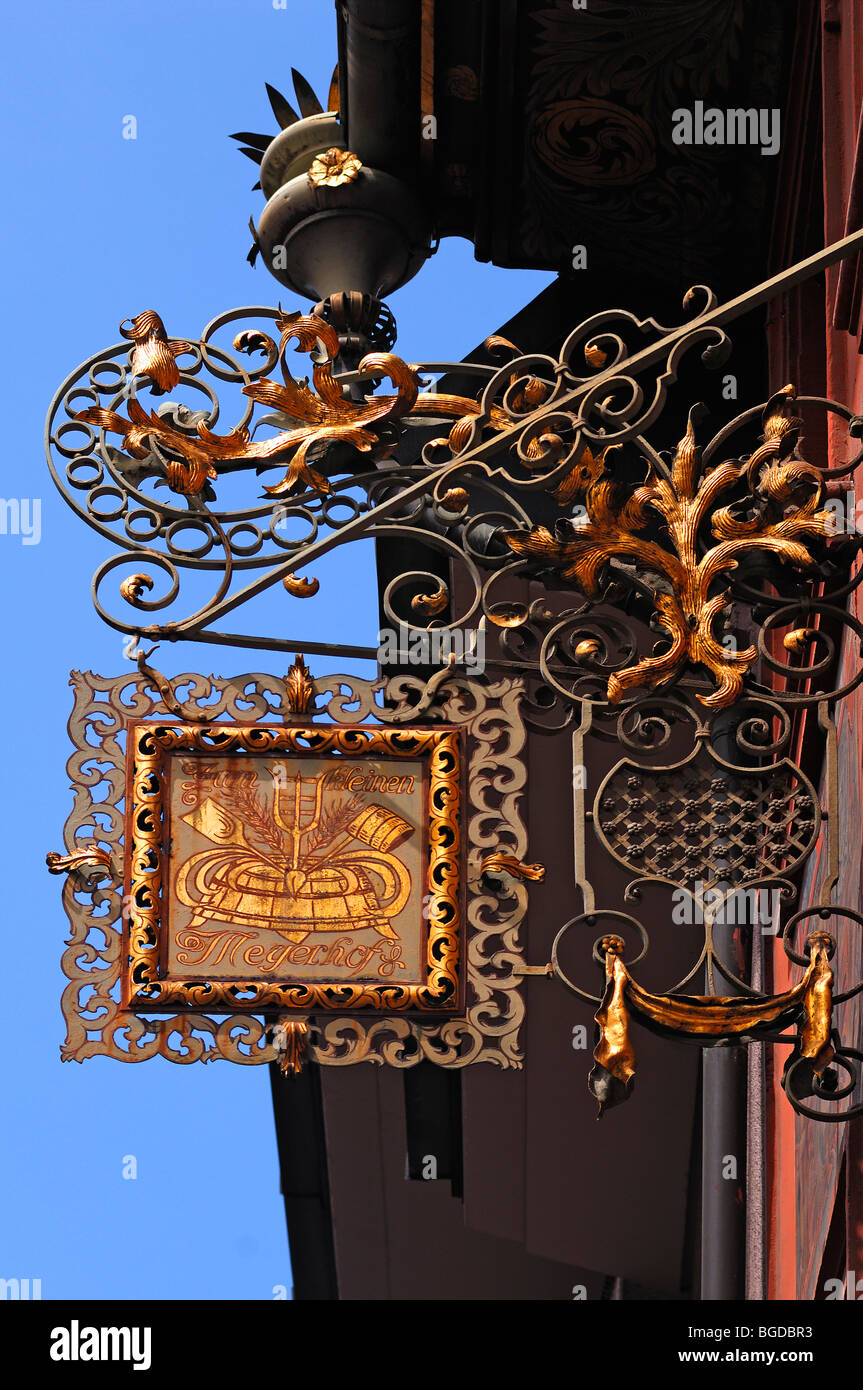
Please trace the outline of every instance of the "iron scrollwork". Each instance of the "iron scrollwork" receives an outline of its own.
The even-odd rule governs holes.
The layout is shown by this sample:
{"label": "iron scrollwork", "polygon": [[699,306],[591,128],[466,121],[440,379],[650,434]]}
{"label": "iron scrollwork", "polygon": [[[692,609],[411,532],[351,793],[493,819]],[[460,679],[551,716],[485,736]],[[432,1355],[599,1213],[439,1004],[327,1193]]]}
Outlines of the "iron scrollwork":
{"label": "iron scrollwork", "polygon": [[[220,639],[212,625],[277,582],[296,600],[313,599],[319,583],[309,568],[322,553],[361,536],[410,535],[463,569],[472,595],[460,613],[440,616],[453,603],[454,587],[429,574],[402,575],[384,598],[388,617],[412,630],[485,621],[504,629],[524,620],[498,593],[523,568],[502,539],[513,528],[530,528],[535,503],[548,494],[562,507],[573,503],[585,468],[595,474],[613,445],[631,441],[658,416],[685,352],[695,347],[715,366],[729,347],[726,332],[709,318],[716,301],[702,286],[686,297],[693,319],[676,330],[621,312],[593,316],[570,335],[557,357],[523,353],[502,338],[489,339],[488,362],[467,365],[484,383],[476,398],[423,389],[422,364],[408,364],[391,352],[369,352],[354,373],[334,375],[339,336],[321,317],[261,308],[234,310],[211,321],[198,341],[170,337],[154,310],[139,314],[121,329],[127,341],[89,358],[63,385],[50,411],[45,442],[54,480],[76,513],[120,549],[93,576],[94,603],[103,619],[119,631],[154,639]],[[190,569],[216,574],[214,593],[195,611],[157,623],[151,619],[181,601],[182,573]],[[415,464],[396,464],[391,454],[408,429],[445,425],[446,433],[425,439]],[[312,385],[292,377],[285,354],[293,342],[312,359]],[[123,565],[118,596],[128,607],[121,617],[104,596],[110,577]],[[632,358],[626,335],[635,333],[654,341]],[[262,475],[259,496],[249,495],[248,474]],[[238,580],[249,569],[263,572],[239,589]],[[220,417],[234,409],[231,425],[218,433]],[[236,329],[228,347],[215,340],[228,329]],[[396,393],[377,390],[384,378]]]}
{"label": "iron scrollwork", "polygon": [[[837,951],[838,929],[826,930],[833,918],[863,926],[861,914],[832,901],[838,876],[837,796],[829,747],[836,734],[826,699],[818,707],[828,745],[826,799],[830,811],[822,811],[820,793],[788,754],[794,724],[777,699],[754,695],[724,712],[705,713],[682,693],[670,701],[647,695],[616,714],[617,741],[634,755],[620,759],[603,778],[589,809],[577,792],[576,822],[591,821],[600,845],[630,876],[623,895],[626,912],[600,906],[586,872],[583,833],[576,871],[585,909],[559,929],[552,953],[553,972],[573,994],[594,1006],[597,1035],[589,1084],[601,1114],[630,1096],[637,1068],[630,1019],[661,1035],[708,1045],[752,1040],[791,1044],[782,1084],[794,1109],[815,1119],[841,1121],[863,1112],[861,1103],[839,1110],[812,1106],[812,1098],[835,1105],[853,1093],[860,1077],[858,1052],[842,1043],[833,1011],[863,992],[863,978],[838,990],[831,962]],[[700,947],[683,977],[659,994],[640,985],[635,968],[649,952],[649,934],[635,912],[650,886],[673,891],[681,914],[671,920],[701,927]],[[787,960],[805,969],[797,982],[773,995],[754,989],[728,955],[728,925],[737,926],[736,951],[745,954],[746,928],[780,936]],[[585,929],[600,930],[591,954],[603,973],[603,992],[596,994],[575,983],[561,959],[569,936]],[[808,907],[794,911],[799,893],[797,878],[824,830],[827,836],[821,884]],[[585,705],[581,725],[573,738],[573,760],[580,763],[597,707]],[[692,745],[688,755],[666,764],[656,761],[684,731]],[[795,943],[803,924],[810,927],[801,953]],[[706,993],[692,992],[699,979],[706,983]]]}

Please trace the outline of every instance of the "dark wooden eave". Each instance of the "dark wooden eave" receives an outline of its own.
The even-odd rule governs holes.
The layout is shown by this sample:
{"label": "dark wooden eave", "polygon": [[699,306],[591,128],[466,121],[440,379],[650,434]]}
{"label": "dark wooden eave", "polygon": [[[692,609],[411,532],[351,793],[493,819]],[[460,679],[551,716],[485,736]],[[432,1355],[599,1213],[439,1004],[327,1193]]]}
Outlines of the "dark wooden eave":
{"label": "dark wooden eave", "polygon": [[277,1065],[271,1064],[270,1071],[282,1192],[285,1204],[293,1280],[292,1299],[300,1301],[329,1301],[338,1299],[338,1285],[334,1252],[326,1146],[321,1099],[319,1068],[308,1066],[297,1076],[283,1074]]}
{"label": "dark wooden eave", "polygon": [[[570,0],[338,0],[343,118],[350,145],[365,161],[412,183],[429,203],[440,236],[457,235],[473,240],[478,258],[503,266],[540,268],[571,274],[574,245],[586,245],[592,269],[612,276],[636,265],[652,280],[673,271],[680,286],[708,278],[722,295],[732,292],[758,274],[766,256],[769,215],[779,160],[754,146],[674,145],[672,112],[703,100],[705,107],[773,109],[790,118],[795,93],[788,91],[790,53],[799,9],[795,0],[766,0],[757,7],[742,0],[663,0],[662,5],[592,0],[585,10],[574,9]],[[427,117],[434,117],[434,138],[430,138]]]}

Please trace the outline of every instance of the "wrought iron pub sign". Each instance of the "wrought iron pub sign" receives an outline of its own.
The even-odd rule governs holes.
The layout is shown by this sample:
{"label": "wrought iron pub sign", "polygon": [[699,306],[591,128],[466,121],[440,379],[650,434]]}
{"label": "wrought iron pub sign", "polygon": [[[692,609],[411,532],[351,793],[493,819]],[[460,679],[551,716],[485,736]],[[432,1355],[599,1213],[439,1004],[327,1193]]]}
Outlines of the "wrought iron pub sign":
{"label": "wrought iron pub sign", "polygon": [[[615,309],[576,326],[555,358],[489,339],[487,361],[457,367],[480,382],[474,397],[424,389],[441,364],[408,364],[392,353],[391,316],[367,295],[333,295],[310,315],[260,307],[221,315],[196,340],[173,338],[153,310],[121,326],[124,341],[88,360],[61,387],[48,418],[47,447],[55,482],[77,513],[119,549],[94,576],[94,604],[107,623],[136,640],[137,671],[111,679],[76,672],[71,772],[77,803],[52,870],[65,873],[72,935],[66,955],[66,1057],[208,1059],[358,1062],[521,1065],[525,975],[555,975],[595,1010],[597,1032],[590,1086],[602,1110],[630,1095],[637,1061],[630,1022],[703,1046],[759,1039],[790,1046],[785,1091],[796,1110],[819,1119],[847,1119],[862,1053],[841,1040],[835,1009],[857,998],[859,910],[833,900],[840,870],[836,708],[863,680],[863,627],[848,603],[863,578],[858,535],[836,535],[826,489],[841,490],[859,464],[859,451],[831,469],[804,453],[801,416],[821,411],[859,440],[862,422],[842,403],[797,395],[791,383],[708,436],[696,405],[681,436],[657,439],[682,357],[696,346],[707,368],[727,359],[726,324],[862,247],[860,231],[724,305],[699,286],[684,299],[691,316],[674,328]],[[189,640],[312,655],[327,644],[223,631],[220,622],[269,587],[301,611],[320,589],[313,564],[333,548],[366,538],[413,542],[442,559],[437,572],[399,572],[381,596],[387,622],[410,636],[473,630],[496,642],[480,677],[455,660],[429,676],[313,678],[300,657],[286,674],[164,678],[140,643]],[[528,965],[522,928],[531,878],[523,802],[525,730],[567,738],[576,770],[593,740],[617,742],[621,755],[589,800],[576,777],[573,801],[576,913],[563,911],[551,960]],[[782,942],[800,976],[774,995],[755,987],[724,950],[716,924],[734,894],[769,887],[778,893]],[[645,890],[684,894],[704,932],[684,977],[657,993],[638,982],[638,964],[650,946],[637,907]],[[316,203],[368,197],[378,184],[349,151],[332,147],[290,184]],[[629,875],[621,902],[601,900],[588,871],[587,837]],[[793,753],[807,711],[826,747],[824,787],[814,786]],[[562,956],[576,937],[602,975],[598,991],[573,984]],[[820,842],[823,870],[808,903],[798,904],[799,872]],[[164,624],[158,611],[183,602],[183,580],[194,573],[213,587]],[[291,375],[286,353],[295,344],[312,359],[312,385]],[[344,370],[358,323],[372,349]],[[424,428],[420,447],[394,458],[396,447]]]}

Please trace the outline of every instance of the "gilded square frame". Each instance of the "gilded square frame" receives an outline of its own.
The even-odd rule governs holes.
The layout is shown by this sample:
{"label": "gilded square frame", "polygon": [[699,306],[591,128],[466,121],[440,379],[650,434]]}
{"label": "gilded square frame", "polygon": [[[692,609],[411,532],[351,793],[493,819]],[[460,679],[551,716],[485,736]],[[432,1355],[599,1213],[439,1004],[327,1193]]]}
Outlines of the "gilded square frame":
{"label": "gilded square frame", "polygon": [[396,1012],[309,1014],[308,1060],[316,1065],[343,1067],[361,1064],[409,1069],[423,1062],[454,1070],[479,1061],[505,1070],[523,1067],[527,909],[527,886],[519,880],[491,879],[480,873],[484,856],[503,851],[523,860],[529,852],[523,805],[526,787],[525,729],[521,714],[522,680],[505,676],[494,681],[454,673],[428,701],[423,680],[403,674],[381,682],[341,673],[312,680],[314,704],[302,718],[292,714],[290,677],[253,671],[224,678],[190,671],[174,678],[172,702],[167,705],[165,691],[140,672],[108,676],[74,670],[69,681],[75,696],[68,726],[72,747],[67,768],[74,799],[64,830],[62,864],[64,906],[70,924],[60,964],[67,981],[61,999],[66,1034],[59,1051],[63,1061],[82,1063],[97,1056],[133,1065],[158,1057],[177,1065],[224,1062],[254,1067],[284,1060],[272,1028],[274,1010],[220,1015],[206,1011],[135,1011],[123,1005],[121,980],[125,943],[124,867],[129,727],[145,720],[149,728],[174,724],[306,725],[351,729],[372,722],[375,728],[457,727],[462,739],[465,793],[460,831],[464,860],[463,1007],[455,1017]]}
{"label": "gilded square frame", "polygon": [[[277,1011],[281,1015],[394,1013],[449,1016],[463,1007],[462,933],[464,894],[460,808],[463,794],[463,760],[458,729],[451,727],[390,729],[377,726],[195,724],[149,722],[129,725],[127,768],[125,882],[128,911],[124,931],[122,994],[124,1007],[145,1013],[206,1010],[219,1015]],[[277,754],[298,758],[336,754],[358,760],[378,756],[424,763],[423,805],[429,816],[424,829],[424,917],[427,923],[423,983],[400,985],[391,981],[261,982],[243,977],[196,982],[172,980],[162,971],[165,918],[162,890],[168,880],[167,781],[170,758],[176,753],[206,753],[216,759],[247,755],[262,757]]]}

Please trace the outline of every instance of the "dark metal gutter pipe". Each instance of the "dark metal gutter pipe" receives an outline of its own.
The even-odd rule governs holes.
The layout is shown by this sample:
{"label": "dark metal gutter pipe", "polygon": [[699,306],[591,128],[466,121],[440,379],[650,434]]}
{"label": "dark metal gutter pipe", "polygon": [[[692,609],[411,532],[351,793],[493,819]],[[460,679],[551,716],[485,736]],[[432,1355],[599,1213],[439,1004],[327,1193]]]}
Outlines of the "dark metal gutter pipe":
{"label": "dark metal gutter pipe", "polygon": [[421,131],[420,90],[421,33],[423,6],[418,0],[337,0],[339,48],[341,118],[349,148],[367,165],[416,185]]}

